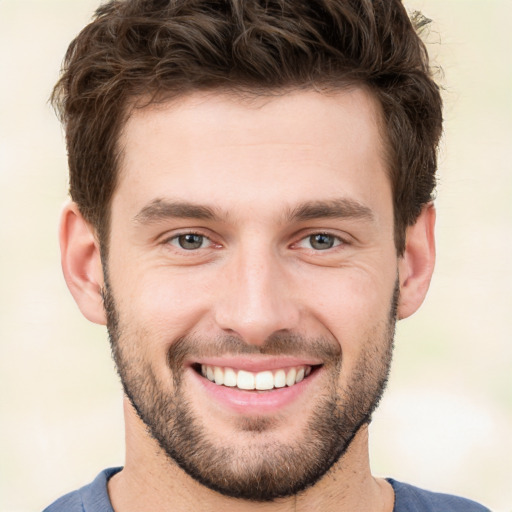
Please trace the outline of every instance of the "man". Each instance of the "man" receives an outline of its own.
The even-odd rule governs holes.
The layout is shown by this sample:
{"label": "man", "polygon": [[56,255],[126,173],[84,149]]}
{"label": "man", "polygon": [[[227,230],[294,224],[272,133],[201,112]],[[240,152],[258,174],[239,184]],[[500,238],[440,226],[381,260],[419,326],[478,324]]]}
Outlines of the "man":
{"label": "man", "polygon": [[438,142],[441,132],[441,99],[429,72],[427,55],[413,25],[399,0],[278,1],[124,0],[106,3],[68,49],[63,75],[53,96],[65,124],[69,154],[71,202],[63,209],[60,234],[65,279],[83,314],[91,321],[107,325],[114,357],[125,393],[126,466],[103,471],[93,483],[56,501],[47,511],[321,510],[326,511],[481,511],[487,509],[465,499],[427,492],[400,482],[373,478],[368,461],[368,425],[384,389],[390,368],[395,321],[413,314],[425,298],[434,265],[434,208],[432,204]]}

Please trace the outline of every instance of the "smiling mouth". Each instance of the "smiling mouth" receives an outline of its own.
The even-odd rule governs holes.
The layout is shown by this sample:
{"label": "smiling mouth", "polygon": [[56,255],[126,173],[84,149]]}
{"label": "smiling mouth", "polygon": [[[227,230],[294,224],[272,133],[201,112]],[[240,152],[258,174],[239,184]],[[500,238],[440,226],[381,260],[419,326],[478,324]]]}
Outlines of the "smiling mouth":
{"label": "smiling mouth", "polygon": [[303,365],[273,370],[268,370],[257,372],[252,372],[244,370],[238,370],[228,367],[223,367],[203,364],[201,365],[194,365],[194,369],[205,378],[217,385],[248,391],[254,390],[259,391],[267,391],[280,388],[291,387],[299,383],[312,374],[320,365],[315,366]]}

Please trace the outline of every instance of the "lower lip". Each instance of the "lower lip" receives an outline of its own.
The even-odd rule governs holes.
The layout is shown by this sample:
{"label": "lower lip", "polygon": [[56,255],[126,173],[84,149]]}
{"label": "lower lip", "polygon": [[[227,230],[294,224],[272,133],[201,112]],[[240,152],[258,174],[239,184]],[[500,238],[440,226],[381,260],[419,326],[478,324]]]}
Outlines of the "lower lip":
{"label": "lower lip", "polygon": [[203,377],[190,368],[190,370],[209,396],[222,405],[232,410],[237,413],[247,415],[254,415],[275,413],[299,399],[313,383],[321,371],[320,367],[302,381],[290,387],[278,388],[267,391],[249,391],[241,390],[235,387],[229,387],[216,384]]}

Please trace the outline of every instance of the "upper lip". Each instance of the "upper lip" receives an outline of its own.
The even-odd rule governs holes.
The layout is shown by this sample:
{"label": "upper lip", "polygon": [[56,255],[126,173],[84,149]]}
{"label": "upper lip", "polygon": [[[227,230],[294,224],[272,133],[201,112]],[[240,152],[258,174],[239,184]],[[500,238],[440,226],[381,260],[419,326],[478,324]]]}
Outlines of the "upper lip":
{"label": "upper lip", "polygon": [[275,370],[299,366],[316,366],[324,363],[316,358],[305,357],[287,356],[255,357],[257,356],[223,356],[221,357],[207,357],[189,361],[190,366],[196,364],[231,368],[239,370],[243,370],[253,372],[258,372],[268,370]]}

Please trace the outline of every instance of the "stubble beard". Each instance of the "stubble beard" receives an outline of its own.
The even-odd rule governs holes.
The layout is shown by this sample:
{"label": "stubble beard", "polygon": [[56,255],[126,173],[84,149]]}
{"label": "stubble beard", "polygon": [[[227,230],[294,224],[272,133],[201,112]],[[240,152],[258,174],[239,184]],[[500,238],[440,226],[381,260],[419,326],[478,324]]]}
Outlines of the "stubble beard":
{"label": "stubble beard", "polygon": [[[363,341],[364,347],[354,369],[343,387],[339,383],[339,374],[343,369],[341,349],[336,341],[323,338],[311,340],[298,335],[278,334],[269,338],[261,347],[250,346],[237,338],[229,337],[213,340],[198,340],[191,336],[178,339],[169,347],[168,364],[174,385],[173,393],[164,390],[150,364],[130,349],[130,339],[124,337],[127,325],[121,323],[107,279],[103,292],[107,323],[112,352],[124,391],[142,421],[169,459],[202,485],[227,496],[258,502],[267,502],[297,494],[318,482],[343,456],[360,428],[369,423],[386,387],[392,356],[398,298],[398,283],[393,294],[388,318]],[[197,417],[186,395],[182,379],[184,368],[181,363],[188,354],[204,354],[205,350],[209,354],[237,353],[298,354],[322,357],[326,363],[322,369],[328,377],[328,385],[311,409],[306,426],[301,436],[287,443],[277,441],[265,442],[264,437],[273,427],[273,421],[265,417],[242,419],[236,426],[240,432],[251,432],[255,440],[254,445],[221,445],[209,436],[204,418]]]}

